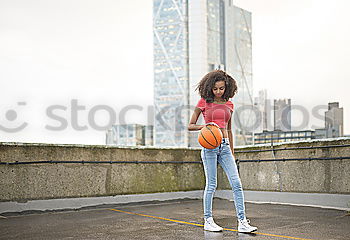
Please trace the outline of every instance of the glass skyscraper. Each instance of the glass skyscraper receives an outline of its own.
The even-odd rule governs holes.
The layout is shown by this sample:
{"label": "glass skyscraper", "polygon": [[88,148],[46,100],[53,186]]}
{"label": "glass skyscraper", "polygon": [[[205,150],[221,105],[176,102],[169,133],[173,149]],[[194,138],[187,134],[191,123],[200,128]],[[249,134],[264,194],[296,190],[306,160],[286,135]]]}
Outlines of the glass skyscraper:
{"label": "glass skyscraper", "polygon": [[[154,131],[154,142],[156,146],[176,146],[180,147],[197,146],[197,132],[187,132],[187,126],[193,109],[199,99],[198,93],[194,91],[196,85],[207,72],[216,69],[224,69],[236,79],[239,89],[238,94],[234,97],[235,109],[253,107],[252,90],[251,14],[244,10],[234,6],[230,0],[198,0],[194,1],[182,0],[154,0],[153,5],[154,58],[154,102],[155,108]],[[250,114],[248,110],[236,115],[233,124],[236,145],[246,144],[245,138],[246,130],[244,125],[249,125]],[[204,121],[200,118],[199,122]]]}
{"label": "glass skyscraper", "polygon": [[188,122],[188,117],[185,111],[181,111],[181,107],[189,105],[188,96],[189,92],[188,85],[188,70],[189,66],[188,61],[188,1],[154,0],[153,12],[154,52],[154,95],[155,117],[154,125],[155,131],[154,137],[156,146],[187,146],[187,135],[183,126]]}

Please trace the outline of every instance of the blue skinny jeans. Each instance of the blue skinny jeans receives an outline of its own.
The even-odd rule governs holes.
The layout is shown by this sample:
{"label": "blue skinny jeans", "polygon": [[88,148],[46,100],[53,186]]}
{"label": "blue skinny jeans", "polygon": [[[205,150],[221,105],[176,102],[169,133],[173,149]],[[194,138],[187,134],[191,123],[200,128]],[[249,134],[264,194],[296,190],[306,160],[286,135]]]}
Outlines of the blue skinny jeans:
{"label": "blue skinny jeans", "polygon": [[241,220],[245,218],[245,210],[243,190],[236,163],[231,151],[228,138],[224,138],[221,143],[218,147],[214,149],[210,149],[202,148],[201,152],[201,156],[206,179],[206,184],[204,192],[203,200],[204,216],[205,218],[212,217],[212,205],[214,193],[216,189],[217,185],[217,162],[221,165],[227,176],[233,192],[235,207],[237,215],[237,218]]}

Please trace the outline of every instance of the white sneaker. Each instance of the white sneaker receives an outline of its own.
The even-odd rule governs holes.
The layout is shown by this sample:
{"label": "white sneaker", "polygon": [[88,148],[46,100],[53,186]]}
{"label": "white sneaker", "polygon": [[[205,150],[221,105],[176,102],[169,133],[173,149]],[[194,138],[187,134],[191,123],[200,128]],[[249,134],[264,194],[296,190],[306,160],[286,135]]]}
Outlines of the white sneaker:
{"label": "white sneaker", "polygon": [[218,232],[223,230],[223,228],[219,226],[214,222],[213,217],[211,217],[203,219],[205,220],[204,226],[204,230],[215,232]]}
{"label": "white sneaker", "polygon": [[244,233],[248,233],[252,232],[257,231],[257,227],[250,226],[250,221],[249,219],[245,219],[243,220],[239,220],[238,223],[238,232]]}

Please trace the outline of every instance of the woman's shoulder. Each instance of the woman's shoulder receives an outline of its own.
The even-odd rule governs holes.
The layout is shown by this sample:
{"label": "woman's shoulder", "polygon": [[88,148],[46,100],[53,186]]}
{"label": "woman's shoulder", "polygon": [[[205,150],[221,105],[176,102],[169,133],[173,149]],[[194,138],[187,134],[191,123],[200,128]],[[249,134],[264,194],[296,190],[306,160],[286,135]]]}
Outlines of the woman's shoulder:
{"label": "woman's shoulder", "polygon": [[234,107],[234,106],[233,102],[229,100],[226,102],[226,104],[232,111]]}
{"label": "woman's shoulder", "polygon": [[203,98],[201,98],[198,102],[196,106],[196,107],[201,109],[202,111],[204,109],[206,104],[206,100]]}
{"label": "woman's shoulder", "polygon": [[233,105],[233,102],[230,100],[229,99],[226,103],[226,104]]}
{"label": "woman's shoulder", "polygon": [[201,97],[199,101],[200,102],[206,102],[205,98]]}

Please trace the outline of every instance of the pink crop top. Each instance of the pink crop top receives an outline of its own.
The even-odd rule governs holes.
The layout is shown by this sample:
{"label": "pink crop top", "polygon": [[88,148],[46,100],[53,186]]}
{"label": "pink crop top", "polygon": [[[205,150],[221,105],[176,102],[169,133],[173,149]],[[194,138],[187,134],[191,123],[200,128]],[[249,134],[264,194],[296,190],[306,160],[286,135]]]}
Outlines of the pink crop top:
{"label": "pink crop top", "polygon": [[206,123],[213,122],[217,124],[221,128],[226,128],[228,122],[231,117],[234,107],[233,103],[230,101],[228,101],[224,104],[211,103],[207,103],[205,99],[201,98],[197,104],[196,107],[200,109],[202,112],[205,122]]}

